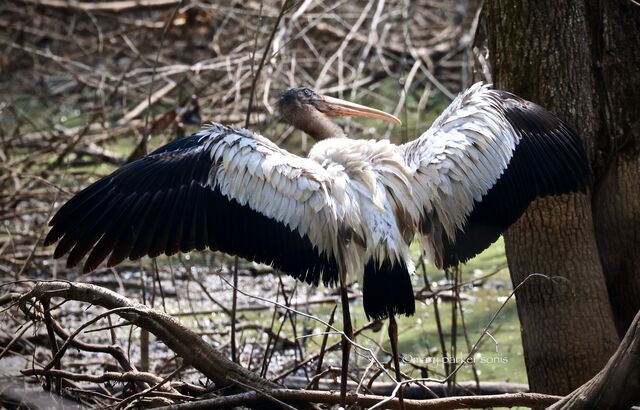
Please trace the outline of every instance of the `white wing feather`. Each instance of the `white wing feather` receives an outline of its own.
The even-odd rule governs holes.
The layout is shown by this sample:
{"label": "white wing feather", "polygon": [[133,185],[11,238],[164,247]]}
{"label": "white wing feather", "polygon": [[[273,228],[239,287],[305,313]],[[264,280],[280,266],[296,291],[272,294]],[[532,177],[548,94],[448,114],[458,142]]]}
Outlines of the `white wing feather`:
{"label": "white wing feather", "polygon": [[506,168],[519,141],[519,137],[517,133],[505,118],[499,101],[490,91],[490,86],[477,83],[458,96],[425,133],[416,140],[401,146],[408,165],[414,170],[414,196],[424,207],[424,212],[436,215],[448,236],[453,240],[456,228],[462,228],[474,205],[474,201],[479,201],[495,183]]}
{"label": "white wing feather", "polygon": [[330,255],[337,255],[336,241],[339,222],[335,210],[337,206],[333,197],[329,195],[329,176],[324,168],[312,160],[296,156],[282,149],[263,137],[244,130],[213,125],[198,134],[207,139],[212,158],[215,163],[209,176],[208,186],[219,188],[222,194],[266,216],[284,224],[302,236],[307,235],[320,252]]}

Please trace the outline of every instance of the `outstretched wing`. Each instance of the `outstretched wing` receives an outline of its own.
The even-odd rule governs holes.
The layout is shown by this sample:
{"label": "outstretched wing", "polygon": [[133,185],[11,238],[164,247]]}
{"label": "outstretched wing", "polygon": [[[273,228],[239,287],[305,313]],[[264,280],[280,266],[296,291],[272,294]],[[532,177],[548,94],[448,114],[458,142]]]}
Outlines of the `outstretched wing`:
{"label": "outstretched wing", "polygon": [[315,284],[321,279],[327,284],[337,281],[337,265],[332,240],[336,237],[337,223],[333,203],[328,192],[326,171],[314,161],[296,156],[280,149],[267,139],[244,130],[214,124],[199,133],[172,142],[141,159],[128,164],[89,186],[63,205],[50,222],[51,229],[45,241],[45,246],[59,241],[53,257],[58,258],[68,253],[67,266],[74,266],[89,252],[83,271],[92,271],[108,256],[107,266],[114,266],[127,258],[136,259],[146,255],[150,256],[210,248],[269,264],[299,279]]}
{"label": "outstretched wing", "polygon": [[407,163],[415,169],[416,188],[413,193],[424,207],[425,216],[421,228],[423,234],[427,236],[427,249],[439,267],[448,267],[470,259],[498,239],[499,235],[522,215],[531,201],[538,197],[574,192],[585,189],[589,175],[588,160],[577,134],[553,114],[541,107],[505,91],[493,90],[487,85],[477,83],[455,99],[447,109],[420,138],[402,146]]}

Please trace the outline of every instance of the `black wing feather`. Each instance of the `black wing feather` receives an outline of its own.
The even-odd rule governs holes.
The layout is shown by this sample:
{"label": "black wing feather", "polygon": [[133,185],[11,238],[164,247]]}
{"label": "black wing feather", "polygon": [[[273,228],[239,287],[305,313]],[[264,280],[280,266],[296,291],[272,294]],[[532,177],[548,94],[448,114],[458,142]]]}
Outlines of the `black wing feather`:
{"label": "black wing feather", "polygon": [[150,192],[146,192],[138,196],[135,202],[131,207],[131,211],[127,219],[122,222],[122,228],[115,242],[115,245],[107,263],[107,266],[115,266],[124,260],[131,252],[139,231],[138,224],[144,213],[145,209],[148,209],[151,196]]}
{"label": "black wing feather", "polygon": [[139,223],[134,244],[128,256],[130,259],[134,260],[139,258],[148,254],[155,231],[156,225],[161,216],[161,211],[163,207],[165,197],[167,196],[168,192],[158,191],[153,193],[149,205]]}
{"label": "black wing feather", "polygon": [[172,142],[141,159],[130,163],[86,188],[66,203],[50,221],[51,229],[45,241],[45,246],[60,241],[55,252],[55,258],[70,252],[67,264],[72,267],[90,252],[84,267],[85,272],[93,270],[109,256],[108,266],[112,266],[127,258],[136,259],[145,255],[156,256],[162,253],[170,254],[208,247],[251,260],[269,264],[301,280],[317,285],[321,280],[328,285],[337,283],[338,268],[335,258],[319,253],[307,236],[302,237],[284,224],[269,218],[223,195],[218,189],[206,185],[213,163],[205,141],[201,135],[192,135]]}
{"label": "black wing feather", "polygon": [[538,105],[522,99],[508,92],[493,90],[503,102],[502,106],[505,116],[519,134],[521,138],[506,169],[495,184],[479,202],[475,202],[473,210],[463,228],[456,231],[455,238],[452,242],[444,232],[442,238],[444,250],[443,267],[450,267],[466,261],[475,256],[497,240],[500,235],[524,213],[530,202],[539,197],[577,192],[586,192],[589,176],[589,166],[586,154],[579,138],[574,131],[553,114]]}

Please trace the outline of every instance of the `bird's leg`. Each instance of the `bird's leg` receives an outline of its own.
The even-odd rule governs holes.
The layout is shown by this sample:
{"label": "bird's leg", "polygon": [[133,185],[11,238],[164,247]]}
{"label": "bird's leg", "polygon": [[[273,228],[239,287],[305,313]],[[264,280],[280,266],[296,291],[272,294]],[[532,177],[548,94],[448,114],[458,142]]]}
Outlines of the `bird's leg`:
{"label": "bird's leg", "polygon": [[342,351],[341,383],[340,388],[340,404],[343,408],[346,407],[346,395],[348,375],[348,371],[351,343],[350,341],[353,337],[353,330],[351,320],[346,282],[346,274],[340,273],[340,288],[343,322]]}
{"label": "bird's leg", "polygon": [[[402,380],[402,376],[400,368],[399,360],[398,345],[398,338],[397,325],[394,314],[390,309],[389,311],[389,320],[388,335],[390,340],[392,351],[393,359],[395,370],[396,382],[398,383]],[[403,403],[403,397],[402,388],[400,388],[398,392],[398,397],[400,405],[400,408],[404,408]]]}

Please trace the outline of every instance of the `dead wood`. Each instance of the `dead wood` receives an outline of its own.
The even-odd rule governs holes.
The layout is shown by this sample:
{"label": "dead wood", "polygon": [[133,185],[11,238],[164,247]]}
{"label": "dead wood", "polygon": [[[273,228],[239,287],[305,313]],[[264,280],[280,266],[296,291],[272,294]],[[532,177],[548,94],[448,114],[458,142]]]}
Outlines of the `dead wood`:
{"label": "dead wood", "polygon": [[640,312],[638,312],[615,353],[609,360],[604,368],[590,380],[574,391],[553,405],[550,409],[616,409],[629,408],[640,403]]}
{"label": "dead wood", "polygon": [[258,389],[277,388],[276,384],[260,378],[253,373],[230,361],[208,344],[194,332],[180,324],[177,320],[168,315],[131,300],[115,292],[94,285],[59,281],[49,281],[45,282],[37,282],[30,291],[24,294],[21,299],[24,302],[30,299],[48,298],[53,296],[70,300],[80,301],[103,307],[110,310],[119,309],[116,313],[130,322],[152,333],[160,340],[183,359],[185,363],[192,366],[214,382],[219,388],[233,386],[240,390],[245,390],[245,385]]}
{"label": "dead wood", "polygon": [[[475,381],[462,381],[456,383],[450,391],[445,384],[434,382],[422,382],[419,384],[410,384],[404,387],[403,392],[405,398],[420,400],[432,398],[434,393],[437,397],[455,396],[486,395],[514,394],[515,393],[528,393],[529,389],[527,384],[497,382],[485,381],[480,383],[480,389],[477,388]],[[367,387],[368,391],[373,395],[388,396],[392,394],[396,386],[395,383],[385,382],[376,382]],[[305,378],[299,377],[288,377],[284,383],[287,388],[292,389],[305,389],[308,383]],[[318,383],[317,390],[328,391],[339,389],[339,384],[335,381],[325,379]],[[356,383],[350,382],[347,387],[351,390],[358,388]]]}
{"label": "dead wood", "polygon": [[[403,399],[404,410],[448,410],[464,408],[479,408],[524,406],[526,407],[547,406],[557,401],[562,397],[533,393],[515,393],[499,395],[460,397],[452,397],[428,400],[421,400]],[[254,392],[230,396],[162,407],[161,410],[193,410],[248,405],[259,402],[263,399],[261,395]],[[297,390],[279,389],[266,392],[272,397],[289,402],[309,402],[335,405],[340,403],[340,397],[339,392],[331,392],[304,390]],[[375,405],[388,398],[383,396],[356,394],[347,394],[346,401],[348,405],[367,408]],[[385,402],[384,409],[401,409],[398,399],[395,398]]]}
{"label": "dead wood", "polygon": [[[264,392],[277,388],[277,384],[263,378],[228,359],[206,342],[198,335],[178,322],[175,318],[127,298],[110,290],[89,284],[53,280],[36,282],[31,289],[23,294],[17,299],[26,315],[31,317],[29,303],[57,298],[88,303],[108,309],[106,314],[100,315],[84,325],[90,324],[102,316],[112,313],[117,314],[131,323],[151,333],[182,359],[185,365],[190,365],[212,381],[218,390],[226,394],[247,391],[260,394],[263,403],[249,403],[252,407],[266,408],[271,407],[281,407],[284,403]],[[50,368],[58,365],[67,346],[88,347],[73,341],[77,331],[69,336],[56,352],[51,362],[42,369],[26,369],[21,372],[26,376],[37,376],[54,377],[59,380],[86,381],[96,383],[103,383],[108,381],[123,382],[143,382],[151,386],[138,394],[127,398],[123,402],[130,402],[134,399],[147,400],[145,395],[157,389],[176,396],[176,390],[169,385],[163,386],[175,374],[182,370],[182,365],[163,380],[151,373],[132,370],[124,373],[106,372],[98,376],[76,373]],[[297,403],[298,408],[315,408],[305,403]],[[4,302],[15,301],[17,296],[13,294]],[[51,332],[55,331],[53,323]],[[91,345],[94,350],[99,349]]]}

